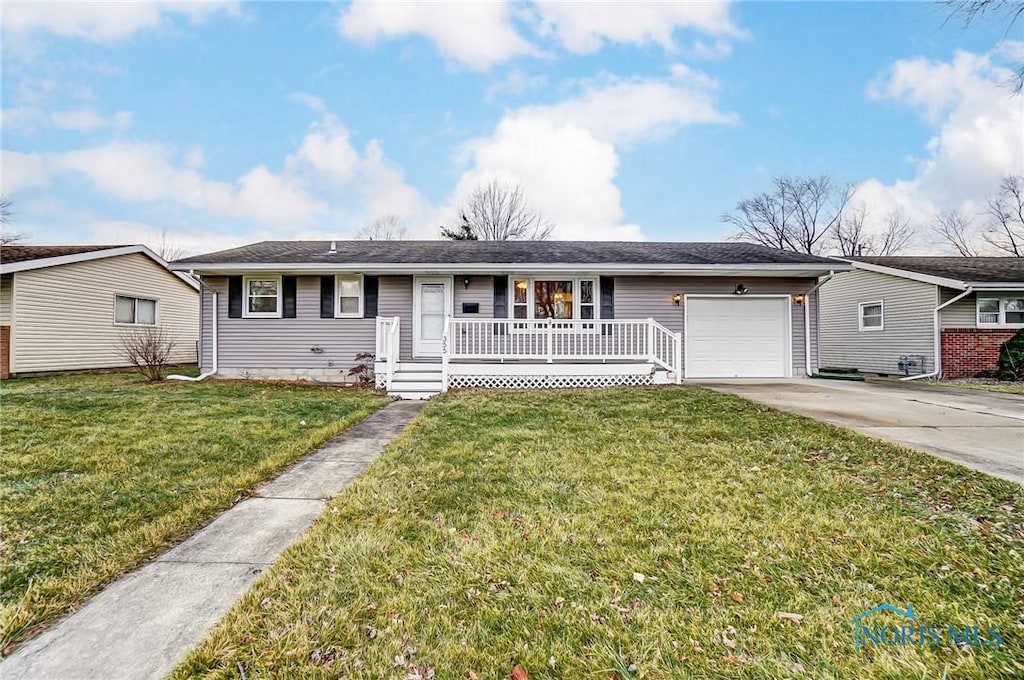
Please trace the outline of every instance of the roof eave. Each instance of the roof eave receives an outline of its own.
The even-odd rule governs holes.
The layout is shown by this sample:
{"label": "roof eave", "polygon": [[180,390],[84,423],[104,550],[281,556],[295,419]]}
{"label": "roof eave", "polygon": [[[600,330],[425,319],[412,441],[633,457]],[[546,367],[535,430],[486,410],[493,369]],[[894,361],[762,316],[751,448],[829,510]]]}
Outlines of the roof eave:
{"label": "roof eave", "polygon": [[445,272],[463,274],[488,274],[496,272],[557,272],[574,271],[611,272],[624,275],[629,274],[720,275],[765,273],[778,276],[789,274],[801,276],[819,276],[830,272],[847,271],[853,268],[847,263],[837,261],[806,263],[668,264],[592,263],[345,263],[315,263],[303,262],[281,263],[257,262],[242,263],[192,262],[174,262],[169,265],[172,270],[211,275],[266,271],[314,273],[325,272],[376,272],[396,274],[415,274],[425,272]]}
{"label": "roof eave", "polygon": [[855,268],[907,279],[960,290],[964,290],[969,286],[965,281],[935,276],[893,267],[855,260],[848,260],[841,257]]}
{"label": "roof eave", "polygon": [[184,283],[198,291],[200,284],[185,271],[172,269],[160,256],[144,245],[139,244],[109,248],[53,257],[40,258],[7,264],[0,262],[0,274],[8,274],[34,270],[131,254],[142,254],[149,258],[169,271]]}

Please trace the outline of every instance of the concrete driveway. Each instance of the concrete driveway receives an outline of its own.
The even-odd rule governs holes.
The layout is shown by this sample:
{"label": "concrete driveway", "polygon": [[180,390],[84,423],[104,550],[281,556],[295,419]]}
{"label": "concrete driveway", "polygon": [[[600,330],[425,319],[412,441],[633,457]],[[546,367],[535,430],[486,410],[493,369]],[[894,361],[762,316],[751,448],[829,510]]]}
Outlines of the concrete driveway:
{"label": "concrete driveway", "polygon": [[1024,396],[972,390],[958,390],[884,381],[853,382],[811,379],[764,381],[695,381],[703,386],[744,397],[779,408],[809,416],[928,453],[998,477],[1024,484]]}

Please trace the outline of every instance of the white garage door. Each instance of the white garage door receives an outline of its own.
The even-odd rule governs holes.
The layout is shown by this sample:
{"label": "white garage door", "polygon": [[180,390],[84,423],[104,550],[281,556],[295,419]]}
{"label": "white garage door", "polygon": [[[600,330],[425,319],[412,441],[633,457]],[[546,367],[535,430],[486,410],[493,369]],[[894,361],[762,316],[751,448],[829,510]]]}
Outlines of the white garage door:
{"label": "white garage door", "polygon": [[685,378],[787,377],[791,374],[789,339],[789,298],[729,297],[688,297],[685,302]]}

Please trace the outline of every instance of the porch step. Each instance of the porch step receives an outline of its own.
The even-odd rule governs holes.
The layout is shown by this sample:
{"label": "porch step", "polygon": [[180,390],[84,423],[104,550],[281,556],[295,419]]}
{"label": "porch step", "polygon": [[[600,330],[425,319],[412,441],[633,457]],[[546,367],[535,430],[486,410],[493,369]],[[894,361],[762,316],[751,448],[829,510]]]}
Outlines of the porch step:
{"label": "porch step", "polygon": [[442,392],[441,368],[440,364],[417,363],[407,363],[399,363],[392,381],[388,394],[403,399],[427,399]]}

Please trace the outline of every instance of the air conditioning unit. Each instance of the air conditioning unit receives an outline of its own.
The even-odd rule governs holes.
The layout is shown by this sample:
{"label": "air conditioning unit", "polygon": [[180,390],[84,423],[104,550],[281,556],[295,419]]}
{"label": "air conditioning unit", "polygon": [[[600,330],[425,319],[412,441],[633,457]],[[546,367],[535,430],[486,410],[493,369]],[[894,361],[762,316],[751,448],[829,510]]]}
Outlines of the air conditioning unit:
{"label": "air conditioning unit", "polygon": [[924,355],[901,355],[897,363],[898,370],[907,376],[912,375],[925,374],[925,359]]}

